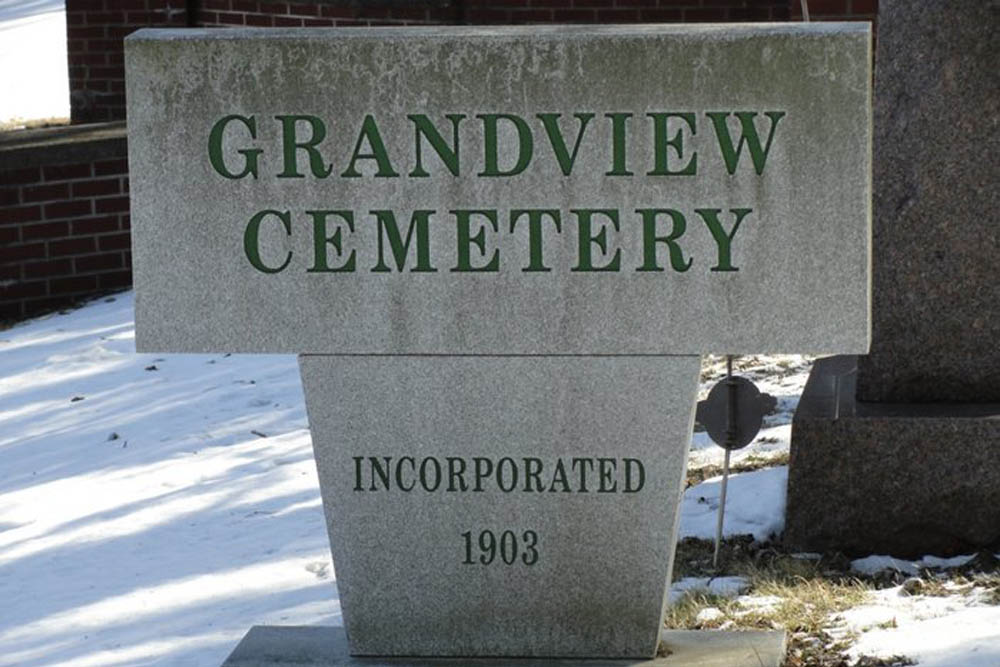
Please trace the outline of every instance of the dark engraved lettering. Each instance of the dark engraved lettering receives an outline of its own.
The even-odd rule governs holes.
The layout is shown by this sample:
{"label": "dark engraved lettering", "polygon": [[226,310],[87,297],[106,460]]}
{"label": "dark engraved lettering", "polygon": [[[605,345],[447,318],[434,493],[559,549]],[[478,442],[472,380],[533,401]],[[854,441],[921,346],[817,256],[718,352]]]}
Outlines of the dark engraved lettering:
{"label": "dark engraved lettering", "polygon": [[371,466],[371,482],[370,491],[376,491],[376,474],[381,481],[385,490],[390,490],[390,471],[391,457],[383,457],[385,464],[384,469],[377,457],[369,457],[368,459]]}
{"label": "dark engraved lettering", "polygon": [[617,482],[613,477],[616,466],[616,460],[612,458],[598,458],[599,484],[598,493],[612,493],[617,491]]}
{"label": "dark engraved lettering", "polygon": [[567,479],[567,475],[563,461],[560,458],[556,463],[555,470],[552,481],[548,490],[550,492],[557,491],[556,486],[558,483],[562,488],[557,490],[560,490],[564,492],[571,492]]}
{"label": "dark engraved lettering", "polygon": [[493,463],[490,459],[482,457],[474,457],[473,461],[475,469],[475,484],[474,491],[479,492],[483,491],[482,484],[483,480],[489,477],[493,470]]}
{"label": "dark engraved lettering", "polygon": [[594,470],[594,459],[580,458],[573,457],[571,467],[576,470],[579,466],[579,485],[578,492],[584,493],[588,493],[587,482],[587,473],[588,465],[590,470]]}
{"label": "dark engraved lettering", "polygon": [[[397,462],[395,471],[396,477],[396,484],[402,491],[407,492],[411,491],[414,487],[416,483],[412,478],[413,478],[416,466],[414,458],[409,456],[403,456]],[[404,483],[403,478],[402,465],[408,462],[410,470],[410,478],[411,480],[408,486]]]}
{"label": "dark engraved lettering", "polygon": [[498,561],[508,566],[514,565],[518,560],[526,566],[533,566],[539,559],[539,540],[537,532],[533,530],[524,530],[519,540],[517,533],[512,530],[505,530],[499,533],[499,539],[494,531],[487,529],[479,532],[478,536],[474,536],[474,531],[465,531],[459,535],[463,539],[464,553],[463,564],[488,566]]}
{"label": "dark engraved lettering", "polygon": [[466,463],[465,459],[458,457],[446,457],[448,468],[449,481],[447,491],[452,492],[460,491],[463,492],[469,490],[464,476],[466,468]]}
{"label": "dark engraved lettering", "polygon": [[362,471],[362,465],[363,457],[355,456],[353,460],[355,464],[355,482],[354,491],[363,491],[361,479]]}
{"label": "dark engraved lettering", "polygon": [[[435,492],[441,483],[442,474],[440,465],[436,458],[428,457],[423,459],[420,465],[419,473],[420,483],[423,489],[428,492]],[[428,474],[428,470],[433,471],[433,483],[429,482],[431,475]]]}
{"label": "dark engraved lettering", "polygon": [[543,466],[543,462],[537,458],[525,457],[523,460],[525,468],[525,484],[524,491],[529,492],[533,491],[542,492],[544,489],[541,477]]}
{"label": "dark engraved lettering", "polygon": [[597,457],[560,457],[549,459],[538,457],[502,457],[476,456],[416,457],[407,455],[398,457],[388,456],[352,456],[353,490],[363,492],[390,491],[413,492],[418,486],[425,492],[490,492],[511,493],[517,491],[528,493],[635,493],[643,490],[646,480],[646,472],[642,462],[635,458]]}
{"label": "dark engraved lettering", "polygon": [[[499,460],[497,467],[497,483],[502,492],[508,493],[514,490],[517,485],[518,477],[518,470],[516,464],[512,458],[504,457]],[[509,472],[505,476],[505,463]],[[508,478],[509,484],[505,483],[505,478]]]}
{"label": "dark engraved lettering", "polygon": [[[634,493],[639,491],[643,488],[645,481],[645,472],[643,464],[640,460],[632,458],[624,458],[625,478],[625,484],[624,493]],[[633,466],[636,470],[635,483],[633,487]]]}

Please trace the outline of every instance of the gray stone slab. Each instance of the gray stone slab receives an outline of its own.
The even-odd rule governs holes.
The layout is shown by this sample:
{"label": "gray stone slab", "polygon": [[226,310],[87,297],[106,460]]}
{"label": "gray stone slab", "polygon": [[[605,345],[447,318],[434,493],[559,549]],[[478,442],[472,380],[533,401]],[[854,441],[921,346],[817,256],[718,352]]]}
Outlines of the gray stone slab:
{"label": "gray stone slab", "polygon": [[[465,27],[259,30],[142,30],[126,38],[126,57],[137,350],[180,352],[442,353],[457,354],[669,354],[867,351],[869,334],[871,34],[866,22],[695,26]],[[410,114],[427,114],[446,156],[454,141],[448,114],[459,114],[457,177],[427,139],[417,140]],[[487,147],[491,113],[496,123],[496,173],[514,171],[530,135],[533,155],[520,174],[491,176]],[[518,209],[555,209],[561,226],[541,217],[535,234]],[[459,210],[496,210],[496,228],[481,214],[472,215],[463,241]],[[407,236],[412,211],[432,211],[425,225]],[[399,224],[399,260],[393,255],[388,214]],[[215,167],[209,157],[213,126],[222,128]],[[385,148],[384,164],[373,158],[374,125]],[[295,145],[316,139],[315,166]],[[737,112],[756,130],[760,144],[746,140]],[[488,266],[496,252],[497,272],[473,273],[454,269]],[[351,211],[354,232],[339,214],[307,214],[319,210]],[[572,162],[581,116],[592,114]],[[257,177],[231,178],[250,164],[257,161]],[[524,141],[519,141],[514,122],[496,113],[522,118]],[[650,216],[647,228],[638,209],[673,211]],[[353,272],[326,271],[346,264],[354,256]],[[674,237],[676,257],[661,238]],[[610,271],[573,270],[610,266]]]}
{"label": "gray stone slab", "polygon": [[[354,654],[567,657],[649,657],[655,653],[671,570],[699,370],[699,357],[488,357],[300,356],[299,360],[344,620]],[[494,552],[482,531],[491,531],[499,545]]]}
{"label": "gray stone slab", "polygon": [[817,360],[794,416],[787,496],[785,541],[791,546],[808,551],[841,551],[861,555],[881,552],[912,559],[926,554],[947,555],[963,554],[1000,544],[1000,403],[939,403],[919,404],[865,403],[855,400],[857,358],[848,356]]}
{"label": "gray stone slab", "polygon": [[861,400],[894,402],[909,401],[1000,402],[1000,326],[997,257],[1000,246],[1000,125],[1000,65],[1000,13],[996,2],[961,0],[946,3],[920,0],[880,0],[876,67],[874,197],[874,314],[872,354],[860,360],[858,386]]}
{"label": "gray stone slab", "polygon": [[516,665],[520,667],[654,667],[781,667],[785,656],[785,633],[769,631],[738,632],[665,630],[661,633],[661,641],[669,654],[659,658],[632,660],[566,660],[463,658],[377,658],[353,657],[348,654],[346,635],[341,627],[253,626],[221,667],[279,667],[294,665],[301,667],[446,667],[470,665],[477,667],[499,667],[503,665]]}

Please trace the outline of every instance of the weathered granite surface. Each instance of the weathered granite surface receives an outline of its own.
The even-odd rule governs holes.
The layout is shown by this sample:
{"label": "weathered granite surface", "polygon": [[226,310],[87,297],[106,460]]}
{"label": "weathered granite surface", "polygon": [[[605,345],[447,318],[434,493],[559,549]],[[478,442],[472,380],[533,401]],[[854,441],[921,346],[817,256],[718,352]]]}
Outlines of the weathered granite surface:
{"label": "weathered granite surface", "polygon": [[873,333],[871,354],[859,360],[858,398],[870,401],[1000,401],[1000,168],[1000,3],[981,0],[930,1],[926,0],[881,0],[879,4],[875,94]]}
{"label": "weathered granite surface", "polygon": [[351,657],[348,653],[347,641],[343,628],[311,626],[253,626],[221,667],[506,667],[512,665],[519,667],[781,667],[786,653],[786,637],[783,631],[747,631],[743,632],[667,630],[661,631],[661,643],[670,654],[649,659],[603,660],[558,659],[422,658]]}
{"label": "weathered granite surface", "polygon": [[912,559],[926,554],[945,555],[966,554],[985,547],[1000,548],[1000,404],[861,403],[855,399],[856,357],[842,356],[817,360],[793,419],[784,540],[791,546],[808,551],[841,551],[862,556],[878,552]]}
{"label": "weathered granite surface", "polygon": [[[655,653],[670,578],[700,364],[699,357],[488,357],[318,356],[299,358],[344,623],[355,655],[570,657],[652,657]],[[479,546],[483,530],[490,530],[500,544],[493,556]],[[369,457],[386,462],[388,490]],[[484,476],[478,490],[473,474],[485,468],[489,460],[495,473]],[[557,468],[562,460],[567,477],[560,483]]]}
{"label": "weathered granite surface", "polygon": [[[126,54],[137,348],[144,351],[207,352],[546,354],[858,353],[869,347],[871,33],[866,23],[697,26],[446,27],[255,30],[142,30],[126,38]],[[416,113],[436,128],[441,156],[426,136],[416,137]],[[407,232],[414,210],[432,211],[424,231]],[[560,228],[547,213],[533,222],[517,209],[555,210]],[[386,212],[392,212],[400,228],[397,247],[387,230]],[[453,211],[496,211],[495,221],[478,212],[462,223]],[[218,156],[210,160],[212,129],[219,129]],[[739,112],[760,136],[747,141]],[[458,132],[458,151],[451,167],[445,158]],[[673,211],[652,215],[647,225],[638,209]],[[716,233],[705,216],[718,215]],[[718,243],[732,233],[728,251]]]}

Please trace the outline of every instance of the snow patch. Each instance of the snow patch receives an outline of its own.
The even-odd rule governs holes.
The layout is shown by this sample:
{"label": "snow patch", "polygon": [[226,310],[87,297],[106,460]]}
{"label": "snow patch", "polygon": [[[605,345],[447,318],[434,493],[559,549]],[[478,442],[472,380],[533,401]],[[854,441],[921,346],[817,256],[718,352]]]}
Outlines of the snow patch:
{"label": "snow patch", "polygon": [[945,569],[963,566],[975,558],[975,554],[970,555],[962,555],[949,558],[944,558],[928,555],[914,561],[899,559],[886,555],[873,555],[852,561],[851,567],[854,571],[871,576],[886,570],[894,570],[903,574],[918,575],[921,569],[934,568]]}
{"label": "snow patch", "polygon": [[843,612],[844,630],[860,633],[859,641],[849,650],[854,661],[861,656],[888,657],[894,655],[904,655],[915,660],[923,667],[995,667],[1000,664],[1000,606],[983,604],[980,590],[945,597],[909,596],[903,593],[900,586],[872,593],[872,603]]}
{"label": "snow patch", "polygon": [[[725,520],[723,531],[724,536],[753,535],[756,540],[763,541],[780,534],[784,528],[787,475],[787,465],[745,473],[731,475],[728,484]],[[714,541],[721,488],[721,477],[714,477],[690,488],[684,493],[681,509],[680,538],[691,537]]]}

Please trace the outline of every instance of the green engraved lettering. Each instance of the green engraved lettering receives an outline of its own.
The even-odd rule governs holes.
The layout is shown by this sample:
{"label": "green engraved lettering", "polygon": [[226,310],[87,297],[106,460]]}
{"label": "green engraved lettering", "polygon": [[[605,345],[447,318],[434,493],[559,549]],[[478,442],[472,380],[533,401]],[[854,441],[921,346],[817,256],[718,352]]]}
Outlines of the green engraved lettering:
{"label": "green engraved lettering", "polygon": [[608,263],[602,266],[593,265],[592,248],[595,245],[600,248],[602,254],[608,255],[607,226],[603,224],[595,236],[592,230],[592,219],[594,215],[602,215],[608,218],[615,231],[620,231],[618,209],[570,209],[578,218],[578,264],[570,271],[581,272],[620,271],[621,249],[616,249],[612,258]]}
{"label": "green engraved lettering", "polygon": [[[348,167],[340,176],[345,177],[361,177],[362,175],[356,168],[357,160],[374,159],[378,168],[375,174],[376,177],[397,177],[398,173],[393,168],[376,122],[371,114],[366,114]],[[361,153],[362,145],[366,140],[371,150],[369,153]]]}
{"label": "green engraved lettering", "polygon": [[[509,114],[483,114],[475,116],[483,121],[484,133],[484,170],[477,175],[481,176],[494,177],[516,175],[524,171],[529,164],[533,153],[533,138],[530,128],[522,118]],[[498,124],[499,120],[505,120],[512,124],[518,136],[518,152],[515,164],[509,170],[501,170],[499,166],[498,145]]]}
{"label": "green engraved lettering", "polygon": [[258,148],[246,149],[240,149],[236,151],[244,157],[244,166],[242,172],[234,173],[229,170],[224,160],[222,145],[226,126],[233,121],[237,121],[243,124],[249,131],[251,139],[257,139],[255,116],[246,117],[234,114],[223,117],[213,125],[209,135],[209,155],[210,163],[217,173],[229,179],[240,179],[250,174],[256,180],[258,176],[258,156],[264,151]]}
{"label": "green engraved lettering", "polygon": [[[278,174],[278,178],[304,178],[303,174],[299,173],[297,161],[298,150],[302,150],[306,152],[312,175],[317,178],[326,178],[332,171],[332,165],[325,165],[322,157],[316,147],[326,138],[326,128],[322,120],[314,116],[306,115],[278,115],[274,118],[282,123],[283,162],[284,167],[282,172]],[[297,126],[299,122],[306,122],[311,127],[311,134],[308,140],[300,141],[297,135]]]}
{"label": "green engraved lettering", "polygon": [[293,253],[289,250],[284,261],[279,267],[272,267],[265,265],[260,256],[259,241],[259,232],[261,224],[266,217],[271,216],[278,218],[281,222],[287,235],[291,236],[291,216],[289,211],[280,211],[267,209],[259,212],[252,217],[248,223],[244,235],[244,249],[246,257],[254,268],[261,272],[269,274],[278,273],[285,269],[291,261]]}
{"label": "green engraved lettering", "polygon": [[594,113],[575,113],[574,117],[579,121],[579,129],[571,154],[567,149],[566,143],[558,123],[561,114],[553,113],[541,113],[536,116],[541,120],[562,172],[566,176],[570,175],[578,153],[581,141],[589,121],[594,118]]}
{"label": "green engraved lettering", "polygon": [[561,215],[559,209],[515,209],[510,211],[510,232],[514,233],[517,221],[525,215],[528,219],[529,265],[522,270],[526,272],[550,272],[551,268],[544,266],[543,247],[543,240],[542,221],[547,218],[551,220],[555,229],[556,233],[561,233]]}
{"label": "green engraved lettering", "polygon": [[722,209],[695,209],[696,213],[701,216],[711,233],[717,245],[718,259],[718,264],[709,270],[714,271],[738,271],[738,268],[733,266],[731,260],[731,243],[745,217],[753,211],[748,208],[737,208],[729,210],[736,218],[730,232],[726,233],[723,228],[718,217]]}
{"label": "green engraved lettering", "polygon": [[497,210],[470,210],[460,209],[449,211],[456,216],[457,230],[457,263],[451,272],[499,272],[499,251],[495,248],[491,258],[484,266],[473,266],[471,259],[470,246],[474,245],[478,250],[480,255],[486,257],[486,244],[485,239],[486,227],[481,225],[475,234],[471,234],[471,216],[480,215],[486,218],[489,225],[495,233],[499,231],[497,215]]}
{"label": "green engraved lettering", "polygon": [[686,165],[678,170],[671,170],[669,166],[669,158],[668,149],[673,148],[678,159],[683,159],[683,128],[678,128],[671,139],[667,140],[668,126],[668,119],[677,118],[685,122],[692,135],[696,134],[695,122],[695,114],[690,112],[677,113],[671,112],[654,112],[646,114],[653,119],[654,133],[654,169],[647,174],[651,176],[666,175],[695,175],[697,170],[697,152],[693,152]]}
{"label": "green engraved lettering", "polygon": [[742,131],[738,144],[734,147],[727,122],[729,112],[707,112],[706,114],[712,121],[720,148],[729,174],[734,174],[738,165],[744,143],[747,145],[757,175],[762,175],[779,120],[787,114],[782,111],[769,111],[764,114],[771,122],[770,130],[765,146],[762,148],[754,121],[757,112],[734,112],[742,127]]}
{"label": "green engraved lettering", "polygon": [[[682,249],[676,241],[683,235],[686,229],[686,219],[680,212],[672,209],[636,209],[642,218],[643,232],[643,263],[636,271],[665,271],[657,262],[657,243],[664,243],[668,248],[671,267],[674,271],[683,272],[688,270],[694,259],[685,260]],[[671,232],[665,236],[656,236],[656,219],[659,214],[664,214],[670,217],[672,221]]]}
{"label": "green engraved lettering", "polygon": [[313,218],[314,265],[306,271],[310,273],[331,272],[353,272],[355,269],[356,251],[352,250],[344,264],[332,268],[328,262],[327,246],[332,246],[336,252],[337,256],[343,256],[342,239],[342,228],[339,224],[333,234],[328,237],[327,226],[327,217],[332,216],[340,217],[350,232],[354,233],[354,221],[353,212],[349,210],[317,210],[305,212]]}
{"label": "green engraved lettering", "polygon": [[425,114],[415,114],[406,116],[415,125],[415,167],[409,175],[413,177],[428,177],[429,173],[423,168],[422,159],[422,144],[421,137],[426,139],[444,164],[453,175],[457,177],[460,173],[459,164],[459,123],[467,116],[459,114],[449,114],[445,117],[452,123],[453,139],[450,147]]}
{"label": "green engraved lettering", "polygon": [[604,115],[612,121],[612,169],[604,174],[610,176],[622,176],[633,175],[633,173],[627,169],[627,155],[626,151],[627,141],[627,120],[632,117],[632,113],[609,113]]}
{"label": "green engraved lettering", "polygon": [[437,272],[430,262],[429,220],[433,210],[414,210],[404,241],[397,224],[393,210],[373,210],[369,212],[376,217],[378,232],[378,261],[372,272],[390,272],[391,270],[385,262],[384,251],[384,240],[388,240],[397,270],[402,273],[408,255],[411,242],[416,236],[416,265],[410,272]]}

